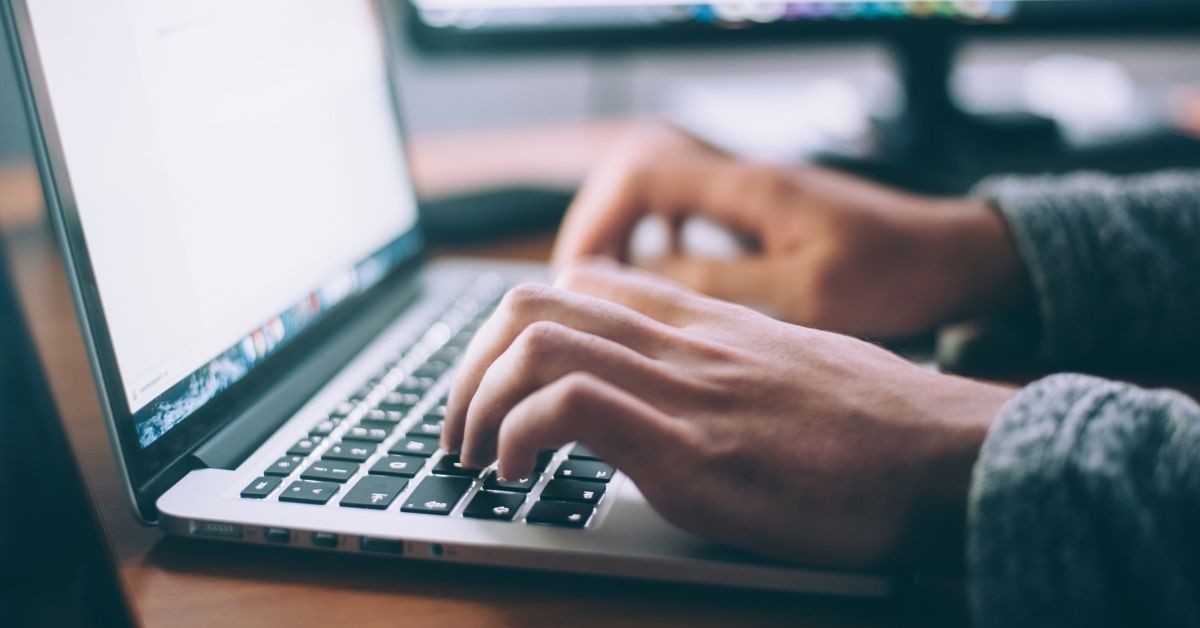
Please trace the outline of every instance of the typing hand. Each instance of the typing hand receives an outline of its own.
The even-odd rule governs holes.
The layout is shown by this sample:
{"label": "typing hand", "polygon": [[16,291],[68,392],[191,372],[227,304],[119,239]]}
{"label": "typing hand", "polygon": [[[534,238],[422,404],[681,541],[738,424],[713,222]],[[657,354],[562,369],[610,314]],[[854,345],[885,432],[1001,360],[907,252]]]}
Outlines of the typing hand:
{"label": "typing hand", "polygon": [[[627,262],[631,233],[645,215],[661,216],[676,236],[672,255],[647,263],[651,269],[710,296],[750,305],[790,322],[862,336],[891,338],[924,331],[938,324],[1017,305],[1025,297],[1024,272],[1001,218],[981,201],[966,199],[933,199],[899,192],[844,174],[817,168],[786,168],[743,162],[721,153],[675,130],[644,129],[592,173],[566,216],[553,257],[558,268],[582,258],[599,255]],[[742,237],[752,251],[733,260],[690,256],[679,250],[677,231],[688,216],[699,216],[718,222]]]}
{"label": "typing hand", "polygon": [[468,348],[452,389],[442,442],[449,451],[460,451],[465,465],[484,466],[498,458],[503,477],[525,477],[539,450],[578,440],[629,476],[658,511],[682,528],[751,550],[808,563],[858,567],[898,562],[927,535],[949,543],[948,552],[962,551],[952,540],[963,525],[970,471],[989,422],[1012,391],[945,375],[913,365],[879,347],[847,337],[782,323],[746,308],[704,297],[656,276],[606,262],[564,268],[556,287],[524,284],[511,291]]}

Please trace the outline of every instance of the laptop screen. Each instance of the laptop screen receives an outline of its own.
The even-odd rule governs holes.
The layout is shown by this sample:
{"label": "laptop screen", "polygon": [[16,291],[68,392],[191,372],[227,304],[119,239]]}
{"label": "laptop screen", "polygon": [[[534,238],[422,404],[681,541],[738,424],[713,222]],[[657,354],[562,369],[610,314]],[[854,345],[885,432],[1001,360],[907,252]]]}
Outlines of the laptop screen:
{"label": "laptop screen", "polygon": [[123,390],[141,447],[147,447],[238,381],[342,301],[370,287],[418,249],[415,197],[408,175],[386,65],[382,28],[373,4],[364,0],[39,0],[28,3],[29,20],[44,75],[45,86]]}

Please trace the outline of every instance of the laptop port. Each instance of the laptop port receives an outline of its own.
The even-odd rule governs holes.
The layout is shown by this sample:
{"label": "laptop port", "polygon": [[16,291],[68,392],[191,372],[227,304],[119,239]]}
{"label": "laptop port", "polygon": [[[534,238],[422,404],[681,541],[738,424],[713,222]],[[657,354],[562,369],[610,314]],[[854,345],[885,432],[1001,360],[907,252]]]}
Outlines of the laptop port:
{"label": "laptop port", "polygon": [[313,532],[311,535],[311,542],[313,546],[324,548],[336,548],[338,545],[338,535],[333,533],[323,532]]}
{"label": "laptop port", "polygon": [[264,538],[269,542],[273,543],[286,544],[290,542],[291,538],[291,534],[289,530],[280,528],[265,528],[263,531]]}
{"label": "laptop port", "polygon": [[236,524],[202,521],[196,521],[191,523],[191,534],[199,536],[205,536],[222,538],[237,539],[242,538],[243,530],[242,526]]}
{"label": "laptop port", "polygon": [[369,537],[360,537],[360,549],[365,552],[370,552],[394,554],[404,554],[404,546],[403,541],[398,540],[384,539]]}

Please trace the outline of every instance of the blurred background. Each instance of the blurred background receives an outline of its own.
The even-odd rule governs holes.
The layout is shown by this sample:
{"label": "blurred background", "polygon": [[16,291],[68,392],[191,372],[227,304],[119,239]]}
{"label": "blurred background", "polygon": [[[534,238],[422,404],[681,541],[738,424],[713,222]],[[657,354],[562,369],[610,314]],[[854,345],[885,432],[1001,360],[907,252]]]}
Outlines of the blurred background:
{"label": "blurred background", "polygon": [[[400,101],[418,156],[418,180],[427,195],[444,199],[520,185],[521,194],[505,203],[490,197],[490,215],[502,217],[509,207],[542,203],[550,221],[581,174],[627,119],[654,117],[671,120],[734,152],[775,162],[818,159],[907,187],[935,192],[959,192],[991,172],[1075,169],[1138,170],[1200,162],[1191,134],[1200,133],[1200,4],[1192,0],[950,0],[938,2],[742,2],[711,5],[645,2],[388,0],[384,12],[394,34]],[[30,147],[6,44],[0,48],[0,162],[11,172],[30,161]],[[514,153],[513,137],[572,143],[559,160]],[[452,202],[446,212],[485,210]],[[547,197],[529,197],[530,189],[555,192]]]}

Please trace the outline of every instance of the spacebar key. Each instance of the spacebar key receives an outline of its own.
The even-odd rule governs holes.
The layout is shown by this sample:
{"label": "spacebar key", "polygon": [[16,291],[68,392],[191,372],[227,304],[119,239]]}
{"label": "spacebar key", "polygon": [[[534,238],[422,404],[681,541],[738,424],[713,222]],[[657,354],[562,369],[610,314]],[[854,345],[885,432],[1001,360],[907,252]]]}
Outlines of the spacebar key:
{"label": "spacebar key", "polygon": [[424,480],[405,501],[401,509],[404,512],[445,515],[450,513],[474,482],[471,478],[457,477],[441,477],[431,476]]}

